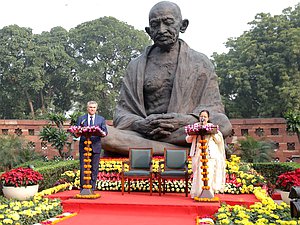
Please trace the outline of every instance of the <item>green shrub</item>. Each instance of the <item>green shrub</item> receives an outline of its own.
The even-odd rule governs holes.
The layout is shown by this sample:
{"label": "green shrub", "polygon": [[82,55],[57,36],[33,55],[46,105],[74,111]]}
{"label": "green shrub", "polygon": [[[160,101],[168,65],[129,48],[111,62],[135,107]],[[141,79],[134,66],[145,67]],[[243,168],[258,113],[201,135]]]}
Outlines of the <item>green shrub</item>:
{"label": "green shrub", "polygon": [[10,170],[11,168],[15,167],[19,164],[28,161],[36,159],[41,158],[41,155],[36,152],[29,144],[26,140],[16,135],[0,135],[0,158],[1,160],[0,171]]}
{"label": "green shrub", "polygon": [[300,164],[298,163],[286,162],[282,162],[284,163],[253,163],[253,168],[263,176],[264,176],[266,180],[270,182],[271,184],[275,185],[278,175],[279,175],[286,172],[295,170],[296,168],[300,168]]}
{"label": "green shrub", "polygon": [[67,161],[55,161],[51,162],[47,165],[45,165],[41,167],[36,167],[36,170],[40,172],[43,175],[44,179],[40,183],[39,189],[42,190],[50,188],[54,186],[57,181],[61,179],[61,174],[62,174],[66,171],[72,170],[71,171],[80,169],[79,168],[79,160],[71,160]]}

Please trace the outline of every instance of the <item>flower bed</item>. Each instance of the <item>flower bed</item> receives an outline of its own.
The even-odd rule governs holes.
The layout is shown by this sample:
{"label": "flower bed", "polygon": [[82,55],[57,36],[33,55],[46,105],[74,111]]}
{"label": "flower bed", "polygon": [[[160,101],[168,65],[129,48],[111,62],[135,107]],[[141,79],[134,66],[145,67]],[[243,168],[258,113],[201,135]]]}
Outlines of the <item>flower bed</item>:
{"label": "flower bed", "polygon": [[62,213],[62,208],[60,200],[58,199],[51,200],[47,198],[35,198],[31,200],[22,201],[12,200],[9,201],[5,199],[0,199],[0,224],[26,225],[31,225],[50,218]]}
{"label": "flower bed", "polygon": [[300,224],[300,220],[296,220],[295,218],[291,218],[289,205],[283,202],[279,204],[275,203],[272,198],[270,198],[265,190],[259,187],[255,187],[253,191],[256,197],[261,202],[257,202],[248,208],[243,206],[237,205],[232,206],[230,205],[223,204],[216,214],[214,215],[215,225],[233,224],[240,225],[245,224],[278,225],[296,224]]}
{"label": "flower bed", "polygon": [[[236,194],[243,193],[254,193],[257,198],[261,201],[256,203],[248,208],[237,205],[235,206],[223,205],[213,217],[215,224],[296,224],[300,224],[300,221],[293,220],[290,216],[290,207],[284,203],[277,205],[267,194],[265,187],[265,181],[263,177],[259,175],[256,171],[250,168],[248,164],[244,164],[240,162],[240,158],[233,155],[227,162],[227,170],[226,188],[225,193],[232,193]],[[29,224],[53,224],[58,222],[62,211],[61,201],[57,199],[53,200],[44,197],[45,196],[65,190],[79,187],[79,171],[67,171],[62,174],[60,182],[64,184],[59,185],[37,193],[33,199],[29,201],[17,201],[9,200],[0,197],[0,224],[26,225]],[[100,171],[97,184],[98,190],[120,190],[120,174],[122,162],[125,158],[117,159],[101,159]],[[184,184],[179,181],[168,180],[167,185],[167,192],[182,192],[184,188]],[[148,181],[135,181],[132,185],[135,191],[148,191]],[[154,172],[158,170],[158,163],[163,159],[160,157],[155,157],[153,161]],[[191,161],[188,168],[191,169]]]}
{"label": "flower bed", "polygon": [[0,196],[0,224],[25,225],[30,225],[34,224],[39,223],[55,217],[61,214],[63,210],[60,199],[52,199],[44,198],[45,195],[49,195],[61,191],[65,190],[71,185],[67,184],[63,184],[58,186],[57,186],[37,193],[32,199],[24,201],[9,200]]}
{"label": "flower bed", "polygon": [[[254,187],[257,186],[266,186],[266,182],[265,179],[247,164],[241,163],[240,158],[234,155],[227,161],[227,168],[226,170],[227,174],[226,185],[224,193],[236,194],[245,193],[253,193]],[[98,190],[115,191],[121,191],[121,178],[120,173],[122,169],[122,161],[127,160],[127,158],[105,158],[100,160],[100,165],[98,179],[96,186]],[[62,176],[61,182],[70,182],[73,189],[79,189],[79,171],[66,171]],[[184,180],[171,180],[171,179],[166,182],[166,192],[177,192],[184,193],[184,186],[185,188]],[[149,180],[139,180],[132,180],[132,191],[149,191]],[[159,163],[164,158],[160,157],[154,157],[153,162],[153,169],[154,173],[158,171]],[[153,187],[153,191],[158,193],[158,180],[154,178]],[[191,160],[189,160],[188,168],[190,174],[192,173],[191,168]],[[189,189],[191,188],[192,174],[189,181]],[[127,185],[125,182],[125,191],[128,189]],[[125,165],[125,169],[128,169],[128,165]]]}

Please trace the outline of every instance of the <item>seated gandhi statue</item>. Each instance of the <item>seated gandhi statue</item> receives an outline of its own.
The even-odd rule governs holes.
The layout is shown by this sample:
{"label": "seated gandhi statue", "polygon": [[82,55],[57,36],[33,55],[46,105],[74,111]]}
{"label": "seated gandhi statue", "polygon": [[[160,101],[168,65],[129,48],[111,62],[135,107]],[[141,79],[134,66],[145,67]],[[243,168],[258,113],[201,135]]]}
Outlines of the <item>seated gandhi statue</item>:
{"label": "seated gandhi statue", "polygon": [[218,78],[215,73],[213,65],[207,56],[192,49],[178,36],[180,32],[184,33],[190,22],[186,19],[182,19],[181,10],[174,2],[162,1],[153,6],[149,14],[149,27],[144,28],[154,42],[153,46],[148,46],[142,54],[130,62],[123,80],[119,101],[116,108],[112,126],[108,126],[108,136],[104,138],[102,145],[104,150],[127,156],[129,147],[153,147],[155,155],[163,155],[164,148],[189,147],[186,142],[184,126],[198,121],[199,112],[204,109],[209,110],[211,122],[218,125],[224,137],[231,134],[232,127],[230,121],[224,113],[224,107],[222,103],[218,85]]}

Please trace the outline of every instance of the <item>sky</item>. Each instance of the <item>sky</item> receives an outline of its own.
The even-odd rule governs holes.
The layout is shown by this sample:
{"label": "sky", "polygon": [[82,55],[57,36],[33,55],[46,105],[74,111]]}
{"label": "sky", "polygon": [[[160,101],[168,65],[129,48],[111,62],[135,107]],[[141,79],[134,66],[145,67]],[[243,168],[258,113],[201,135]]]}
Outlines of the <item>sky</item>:
{"label": "sky", "polygon": [[[50,31],[52,27],[61,26],[68,30],[82,23],[100,18],[106,16],[112,16],[121,21],[133,26],[135,29],[142,30],[148,25],[148,16],[150,8],[160,0],[56,0],[0,0],[0,30],[5,26],[16,24],[22,27],[28,27],[32,28],[34,33],[40,33],[43,31]],[[183,18],[189,20],[189,25],[185,33],[179,36],[187,42],[190,47],[211,57],[213,52],[221,53],[226,52],[225,43],[229,38],[239,37],[245,31],[250,30],[248,23],[254,20],[257,13],[270,13],[272,16],[282,14],[282,10],[289,7],[295,7],[300,1],[300,0],[197,0],[171,0],[178,4],[181,9]]]}

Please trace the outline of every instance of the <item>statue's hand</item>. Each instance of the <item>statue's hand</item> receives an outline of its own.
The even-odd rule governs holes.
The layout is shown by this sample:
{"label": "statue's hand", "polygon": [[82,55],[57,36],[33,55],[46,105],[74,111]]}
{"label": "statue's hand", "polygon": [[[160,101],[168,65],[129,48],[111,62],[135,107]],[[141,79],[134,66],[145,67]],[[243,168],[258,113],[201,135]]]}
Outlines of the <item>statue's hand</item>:
{"label": "statue's hand", "polygon": [[163,128],[165,130],[174,131],[188,124],[193,123],[197,121],[198,120],[194,117],[190,115],[174,113],[167,113],[169,114],[164,114],[165,116],[165,118],[160,118],[152,121],[151,124],[152,125]]}
{"label": "statue's hand", "polygon": [[182,127],[183,127],[188,124],[196,122],[197,120],[196,118],[190,115],[181,114],[175,113],[171,113],[167,114],[164,114],[164,117],[161,117],[154,120],[150,123],[153,127],[157,127],[151,132],[150,131],[150,135],[152,135],[153,139],[157,139],[164,138],[168,136],[173,132]]}
{"label": "statue's hand", "polygon": [[157,140],[158,139],[164,138],[168,136],[174,131],[188,124],[193,123],[197,121],[193,116],[189,115],[174,113],[169,113],[167,114],[153,114],[141,120],[135,121],[133,125],[134,130],[142,134],[151,139]]}
{"label": "statue's hand", "polygon": [[167,114],[151,114],[151,115],[147,117],[144,119],[136,121],[133,124],[133,129],[138,132],[152,139],[157,139],[160,137],[165,137],[170,134],[170,130],[174,129],[172,125],[167,123],[161,123],[157,121],[167,121],[171,119],[173,119],[173,115]]}

